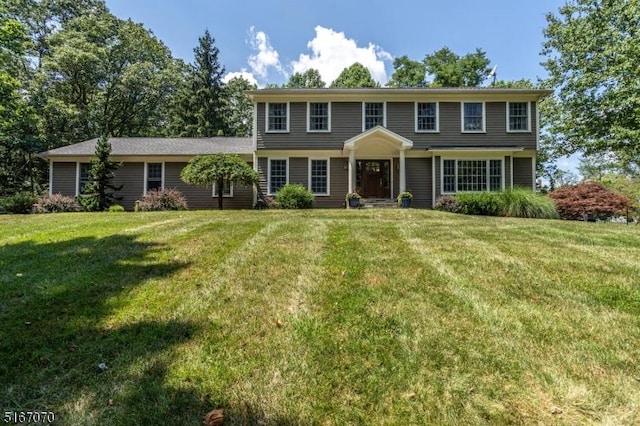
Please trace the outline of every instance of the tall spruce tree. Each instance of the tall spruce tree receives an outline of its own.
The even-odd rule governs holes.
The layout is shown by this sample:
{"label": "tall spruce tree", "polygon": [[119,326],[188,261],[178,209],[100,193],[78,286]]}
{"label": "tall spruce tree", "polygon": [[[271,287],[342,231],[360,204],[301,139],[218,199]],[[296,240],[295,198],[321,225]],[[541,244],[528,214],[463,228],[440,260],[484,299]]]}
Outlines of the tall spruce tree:
{"label": "tall spruce tree", "polygon": [[199,44],[194,50],[194,60],[191,85],[196,102],[194,111],[197,123],[196,134],[191,136],[209,137],[218,135],[220,131],[224,132],[224,119],[222,107],[222,84],[221,79],[225,71],[218,58],[219,50],[215,45],[215,40],[206,29],[204,36],[199,38]]}
{"label": "tall spruce tree", "polygon": [[97,141],[95,152],[96,159],[91,162],[91,166],[89,172],[89,182],[84,188],[80,202],[87,211],[105,211],[120,198],[115,196],[115,192],[121,190],[123,186],[116,186],[112,184],[115,170],[119,168],[120,164],[110,160],[110,156],[112,148],[107,136],[103,136]]}

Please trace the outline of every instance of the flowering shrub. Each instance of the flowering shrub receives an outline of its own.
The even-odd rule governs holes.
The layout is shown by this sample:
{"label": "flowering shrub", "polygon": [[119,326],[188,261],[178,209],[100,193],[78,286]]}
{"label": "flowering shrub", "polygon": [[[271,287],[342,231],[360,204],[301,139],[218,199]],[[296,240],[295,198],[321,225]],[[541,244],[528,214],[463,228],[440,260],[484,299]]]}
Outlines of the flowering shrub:
{"label": "flowering shrub", "polygon": [[574,185],[568,185],[557,189],[549,193],[549,197],[555,202],[557,211],[563,219],[575,220],[602,219],[621,213],[631,206],[631,200],[625,196],[608,189],[602,184],[598,182],[588,181]]}
{"label": "flowering shrub", "polygon": [[74,212],[79,212],[84,210],[76,198],[62,195],[58,193],[39,197],[33,207],[33,213],[51,213]]}
{"label": "flowering shrub", "polygon": [[188,210],[186,199],[179,190],[166,188],[161,190],[154,190],[148,191],[144,197],[136,202],[136,211],[154,211],[177,210]]}
{"label": "flowering shrub", "polygon": [[456,198],[456,197],[448,195],[440,196],[436,201],[434,205],[434,209],[437,210],[449,212],[454,213],[460,213],[460,204]]}

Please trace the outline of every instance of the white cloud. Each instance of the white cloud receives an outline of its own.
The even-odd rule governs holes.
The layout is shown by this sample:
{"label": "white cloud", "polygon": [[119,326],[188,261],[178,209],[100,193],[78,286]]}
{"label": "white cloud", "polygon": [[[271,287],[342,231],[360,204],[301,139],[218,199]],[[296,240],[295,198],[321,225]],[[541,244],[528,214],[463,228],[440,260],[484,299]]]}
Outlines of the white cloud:
{"label": "white cloud", "polygon": [[244,68],[242,68],[241,71],[228,73],[222,78],[222,82],[226,84],[227,83],[232,79],[238,77],[244,78],[246,80],[250,83],[253,84],[258,85],[258,83],[256,79],[253,74],[249,72]]}
{"label": "white cloud", "polygon": [[273,68],[279,73],[283,75],[285,74],[279,59],[279,53],[271,45],[265,32],[255,30],[255,27],[251,26],[249,30],[249,42],[252,48],[256,53],[249,56],[248,61],[253,74],[258,76],[260,78],[265,79],[267,76],[269,68]]}
{"label": "white cloud", "polygon": [[365,47],[358,47],[355,40],[346,38],[344,32],[337,32],[332,29],[316,25],[315,29],[316,35],[307,45],[312,54],[300,54],[299,59],[291,63],[293,71],[301,73],[311,68],[317,69],[327,85],[334,81],[344,68],[351,66],[354,62],[359,62],[369,70],[373,78],[382,85],[388,81],[385,66],[385,61],[391,61],[394,57],[379,46],[370,43]]}

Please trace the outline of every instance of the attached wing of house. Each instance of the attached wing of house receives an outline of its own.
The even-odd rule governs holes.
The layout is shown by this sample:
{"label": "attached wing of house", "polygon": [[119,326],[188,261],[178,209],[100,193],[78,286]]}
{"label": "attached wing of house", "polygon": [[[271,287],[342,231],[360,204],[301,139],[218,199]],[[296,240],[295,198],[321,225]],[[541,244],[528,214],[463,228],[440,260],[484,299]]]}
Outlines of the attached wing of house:
{"label": "attached wing of house", "polygon": [[[491,191],[509,189],[517,186],[535,189],[535,160],[539,138],[538,102],[552,92],[546,90],[482,88],[384,89],[266,89],[247,92],[254,104],[253,138],[172,139],[168,138],[111,138],[113,159],[124,164],[117,172],[116,184],[124,186],[121,194],[125,208],[129,208],[150,189],[160,187],[176,188],[185,194],[191,208],[212,208],[216,206],[213,196],[215,190],[196,188],[180,181],[180,171],[194,155],[227,152],[241,155],[257,170],[261,178],[258,190],[267,195],[274,195],[286,183],[301,183],[315,195],[317,207],[343,207],[346,192],[357,191],[364,198],[392,199],[405,189],[414,193],[413,206],[430,208],[439,196],[465,191]],[[87,165],[93,155],[96,139],[42,153],[50,161],[50,192],[76,196],[86,179]],[[223,188],[228,207],[251,208],[257,198],[253,188]]]}

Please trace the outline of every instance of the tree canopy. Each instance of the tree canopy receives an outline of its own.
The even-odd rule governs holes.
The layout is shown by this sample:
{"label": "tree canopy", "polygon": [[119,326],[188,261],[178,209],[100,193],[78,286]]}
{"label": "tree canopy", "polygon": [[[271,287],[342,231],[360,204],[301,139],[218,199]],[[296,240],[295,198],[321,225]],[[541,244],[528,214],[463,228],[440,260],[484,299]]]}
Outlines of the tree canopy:
{"label": "tree canopy", "polygon": [[218,203],[219,209],[223,210],[223,189],[226,183],[246,185],[248,186],[257,184],[259,180],[258,173],[244,160],[240,156],[231,154],[216,154],[214,155],[200,155],[192,158],[181,172],[181,179],[186,183],[201,186],[209,187],[216,186],[218,195]]}
{"label": "tree canopy", "polygon": [[327,85],[322,79],[320,74],[318,70],[311,68],[302,73],[294,73],[290,78],[288,82],[285,87],[290,88],[323,88]]}
{"label": "tree canopy", "polygon": [[427,72],[433,79],[430,85],[436,87],[473,87],[478,86],[484,82],[490,71],[489,65],[490,61],[486,56],[485,52],[479,48],[473,53],[468,53],[463,56],[459,56],[447,47],[444,47],[439,50],[425,56],[424,63]]}
{"label": "tree canopy", "polygon": [[372,77],[368,69],[360,63],[356,62],[343,70],[337,78],[331,84],[331,88],[375,88],[380,86]]}
{"label": "tree canopy", "polygon": [[424,63],[419,61],[412,60],[407,56],[405,55],[400,57],[395,58],[393,62],[394,71],[387,85],[390,87],[399,88],[403,88],[426,87],[426,69]]}
{"label": "tree canopy", "polygon": [[546,59],[543,64],[549,74],[548,84],[555,89],[554,106],[549,112],[549,129],[556,154],[565,155],[580,152],[591,154],[615,153],[625,162],[636,160],[640,154],[640,82],[638,76],[638,59],[640,55],[640,3],[636,0],[616,1],[570,0],[555,14],[549,13],[546,18],[545,41],[542,53]]}

